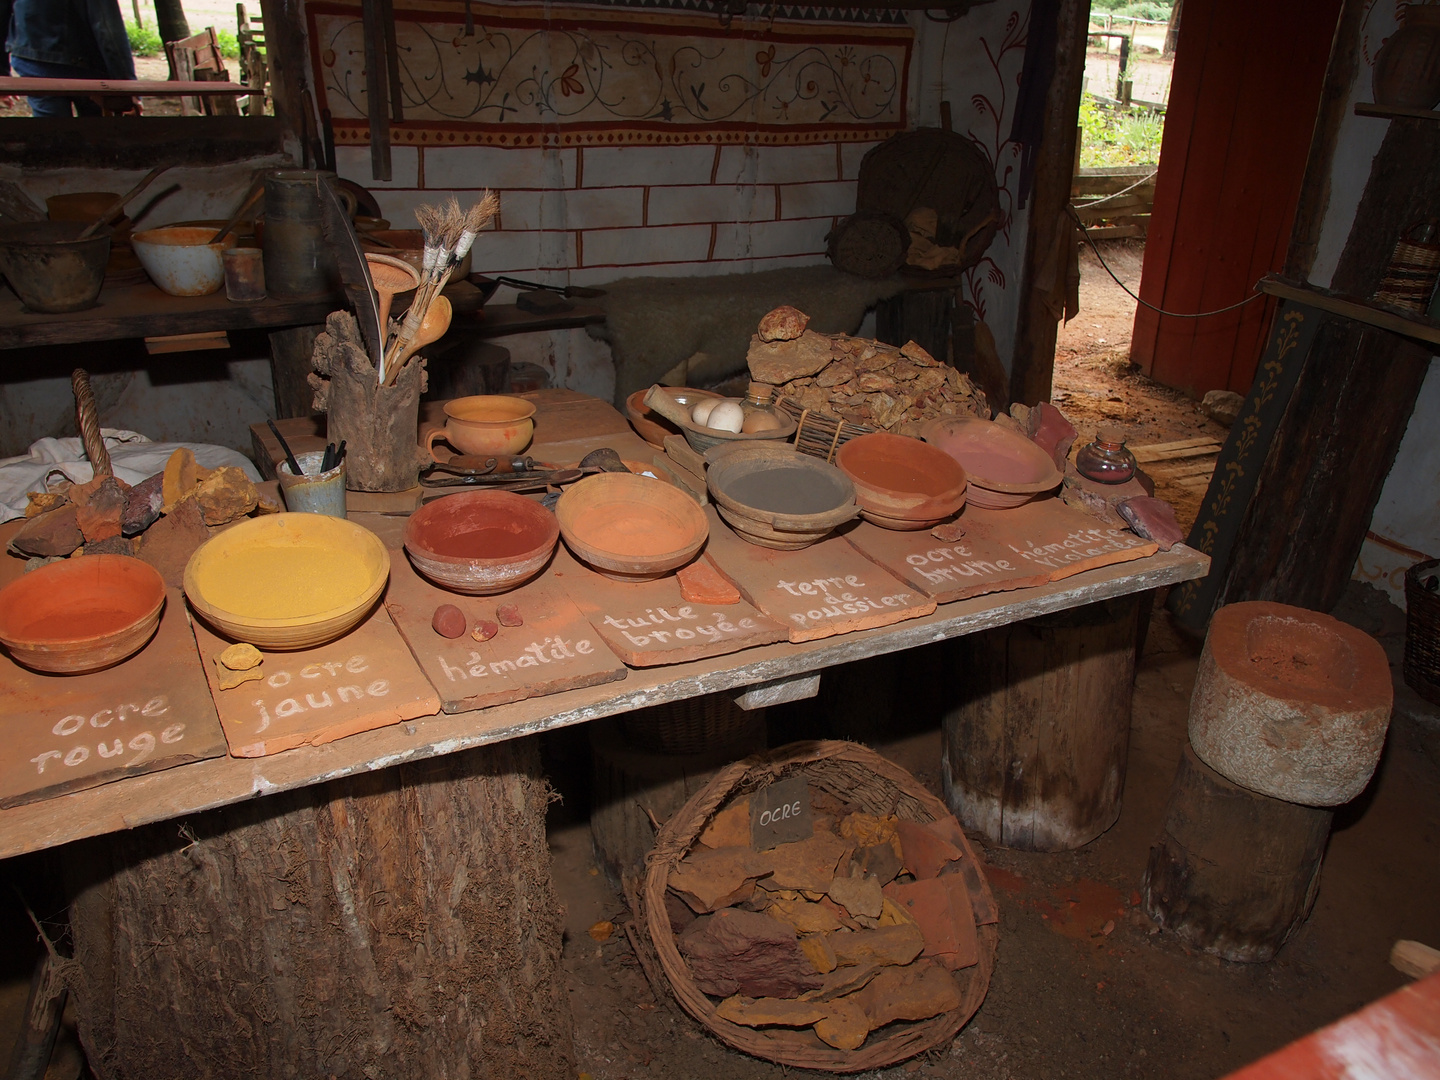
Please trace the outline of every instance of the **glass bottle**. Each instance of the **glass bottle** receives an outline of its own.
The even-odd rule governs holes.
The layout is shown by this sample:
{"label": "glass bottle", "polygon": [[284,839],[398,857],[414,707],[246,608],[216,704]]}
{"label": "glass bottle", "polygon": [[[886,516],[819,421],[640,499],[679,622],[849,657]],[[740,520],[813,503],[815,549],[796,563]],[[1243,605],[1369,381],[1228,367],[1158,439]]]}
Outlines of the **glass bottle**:
{"label": "glass bottle", "polygon": [[1075,464],[1078,472],[1086,478],[1100,483],[1119,484],[1131,479],[1137,470],[1136,457],[1126,448],[1124,433],[1113,428],[1103,428],[1098,431],[1095,439],[1077,452]]}
{"label": "glass bottle", "polygon": [[742,403],[742,409],[745,415],[744,432],[751,433],[779,428],[784,426],[777,408],[773,401],[775,389],[773,385],[752,381],[748,385],[746,396]]}

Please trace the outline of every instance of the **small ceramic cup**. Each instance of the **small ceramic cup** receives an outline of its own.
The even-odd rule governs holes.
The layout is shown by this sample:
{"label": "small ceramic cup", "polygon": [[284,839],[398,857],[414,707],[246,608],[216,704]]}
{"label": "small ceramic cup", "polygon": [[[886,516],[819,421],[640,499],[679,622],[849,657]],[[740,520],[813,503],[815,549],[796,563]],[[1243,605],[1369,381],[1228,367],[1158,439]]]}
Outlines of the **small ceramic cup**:
{"label": "small ceramic cup", "polygon": [[346,519],[346,470],[343,462],[322,473],[320,469],[324,456],[322,450],[298,454],[296,459],[304,475],[297,477],[290,471],[288,460],[277,464],[276,475],[288,511],[315,513]]}
{"label": "small ceramic cup", "polygon": [[426,441],[426,448],[432,458],[438,462],[434,449],[434,444],[442,439],[463,454],[494,456],[520,453],[528,446],[533,435],[535,404],[522,398],[499,395],[481,395],[458,398],[446,403],[444,409],[447,419],[444,429],[430,431]]}
{"label": "small ceramic cup", "polygon": [[227,299],[233,302],[249,303],[266,299],[262,248],[226,248],[222,254]]}

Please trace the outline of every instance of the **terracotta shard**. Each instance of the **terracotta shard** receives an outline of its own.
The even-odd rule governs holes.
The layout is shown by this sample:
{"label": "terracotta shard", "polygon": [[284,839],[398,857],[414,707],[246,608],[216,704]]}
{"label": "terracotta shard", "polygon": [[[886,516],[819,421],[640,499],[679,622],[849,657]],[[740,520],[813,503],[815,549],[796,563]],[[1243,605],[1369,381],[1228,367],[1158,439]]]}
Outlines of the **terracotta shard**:
{"label": "terracotta shard", "polygon": [[1167,551],[1176,544],[1184,540],[1186,535],[1179,525],[1173,507],[1166,501],[1148,496],[1137,496],[1120,501],[1116,507],[1118,513],[1137,535],[1156,542],[1162,551]]}
{"label": "terracotta shard", "polygon": [[793,929],[763,914],[728,908],[693,923],[678,940],[679,951],[686,957],[698,987],[705,993],[724,998],[738,992],[749,997],[791,997],[822,986],[823,980],[804,955]]}
{"label": "terracotta shard", "polygon": [[712,850],[695,850],[671,869],[668,885],[697,913],[705,913],[742,901],[750,895],[753,883],[766,869],[748,847],[729,847]]}
{"label": "terracotta shard", "polygon": [[814,1025],[815,1034],[828,1045],[843,1050],[856,1050],[865,1042],[872,1025],[864,1010],[854,1003],[844,1000],[831,1003],[831,1010],[827,1016]]}
{"label": "terracotta shard", "polygon": [[748,796],[736,800],[714,816],[700,835],[699,842],[710,848],[722,848],[735,846],[750,847],[750,806]]}
{"label": "terracotta shard", "polygon": [[126,507],[128,487],[111,475],[83,484],[73,485],[70,491],[71,500],[76,505],[77,523],[88,545],[121,535],[123,519]]}
{"label": "terracotta shard", "polygon": [[770,872],[768,882],[776,888],[805,890],[819,894],[825,893],[833,880],[836,867],[841,857],[846,853],[848,846],[833,834],[821,832],[799,842],[780,845],[759,857]]}
{"label": "terracotta shard", "polygon": [[829,941],[841,966],[860,964],[870,962],[899,965],[908,964],[920,955],[926,943],[921,928],[913,925],[898,925],[874,929],[832,934]]}
{"label": "terracotta shard", "polygon": [[776,899],[766,909],[766,914],[787,924],[801,934],[813,934],[841,930],[841,923],[835,914],[821,904],[802,900],[795,901]]}
{"label": "terracotta shard", "polygon": [[880,881],[873,877],[868,877],[858,873],[853,876],[838,876],[833,879],[828,890],[829,897],[842,906],[853,916],[876,918],[882,913],[883,900]]}
{"label": "terracotta shard", "polygon": [[822,934],[801,935],[800,944],[803,952],[818,973],[827,974],[837,968],[838,960],[833,949],[829,944],[828,935]]}
{"label": "terracotta shard", "polygon": [[31,557],[51,558],[68,556],[85,542],[77,520],[77,506],[67,503],[52,510],[46,511],[26,521],[12,539],[9,545],[15,550]]}
{"label": "terracotta shard", "polygon": [[901,820],[895,826],[901,843],[905,868],[917,879],[937,878],[947,865],[961,858],[962,854],[957,848],[931,829],[918,823]]}
{"label": "terracotta shard", "polygon": [[[977,925],[990,925],[998,922],[998,909],[989,890],[984,887],[976,859],[972,856],[961,860],[950,867],[950,873],[956,873],[964,879]],[[928,826],[958,849],[964,849],[966,842],[963,831],[953,816],[948,815],[933,822]]]}
{"label": "terracotta shard", "polygon": [[978,942],[973,915],[963,877],[953,875],[908,883],[895,882],[886,887],[885,894],[904,912],[914,919],[924,940],[923,955],[936,958],[950,968],[969,966],[978,961]]}
{"label": "terracotta shard", "polygon": [[511,627],[519,627],[524,625],[524,619],[518,604],[503,604],[496,607],[496,614],[497,620],[500,626]]}
{"label": "terracotta shard", "polygon": [[739,995],[734,995],[721,1002],[716,1009],[716,1015],[731,1022],[751,1027],[775,1026],[788,1027],[803,1027],[810,1026],[823,1019],[830,1013],[825,1005],[801,1000],[766,997],[752,999]]}
{"label": "terracotta shard", "polygon": [[259,497],[255,486],[240,468],[233,466],[222,466],[209,474],[195,487],[195,496],[202,510],[206,525],[223,525],[257,509]]}
{"label": "terracotta shard", "polygon": [[727,606],[739,603],[741,598],[739,590],[717,570],[707,556],[703,556],[677,572],[677,578],[682,598],[693,603]]}
{"label": "terracotta shard", "polygon": [[799,338],[804,332],[810,320],[809,316],[790,305],[782,305],[769,312],[761,319],[757,329],[758,336],[763,342],[788,341]]}
{"label": "terracotta shard", "polygon": [[891,968],[877,975],[869,984],[848,999],[863,1010],[873,1029],[898,1020],[923,1020],[958,1008],[961,1000],[959,990],[953,978],[941,967],[924,961],[909,968]]}
{"label": "terracotta shard", "polygon": [[129,537],[139,535],[160,517],[163,504],[163,473],[157,473],[130,489],[122,519],[122,535]]}
{"label": "terracotta shard", "polygon": [[901,872],[902,860],[891,843],[885,842],[857,848],[852,858],[852,866],[858,868],[863,876],[875,878],[882,887],[892,881]]}

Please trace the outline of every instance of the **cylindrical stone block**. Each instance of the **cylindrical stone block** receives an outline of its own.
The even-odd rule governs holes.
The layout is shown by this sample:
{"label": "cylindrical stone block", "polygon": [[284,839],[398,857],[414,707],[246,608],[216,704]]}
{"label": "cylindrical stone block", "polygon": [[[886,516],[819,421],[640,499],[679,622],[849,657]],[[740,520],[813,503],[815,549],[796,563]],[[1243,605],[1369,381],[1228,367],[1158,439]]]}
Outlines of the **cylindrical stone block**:
{"label": "cylindrical stone block", "polygon": [[1388,661],[1382,647],[1368,635],[1325,614],[1271,602],[1240,602],[1223,607],[1213,616],[1200,660],[1189,715],[1190,742],[1199,758],[1226,778],[1253,791],[1307,806],[1331,806],[1346,803],[1364,790],[1380,757],[1392,709],[1393,689]]}

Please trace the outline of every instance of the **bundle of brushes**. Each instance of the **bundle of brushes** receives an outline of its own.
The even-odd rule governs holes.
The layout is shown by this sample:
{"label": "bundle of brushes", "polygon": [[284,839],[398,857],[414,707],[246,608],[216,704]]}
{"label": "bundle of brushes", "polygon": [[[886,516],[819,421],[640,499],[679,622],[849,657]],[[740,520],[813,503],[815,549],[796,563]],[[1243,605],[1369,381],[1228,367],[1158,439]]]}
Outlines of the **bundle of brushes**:
{"label": "bundle of brushes", "polygon": [[467,255],[478,233],[485,228],[498,213],[499,201],[495,192],[488,191],[467,211],[462,211],[453,195],[445,206],[422,205],[414,211],[425,237],[425,243],[419,284],[412,302],[399,329],[388,342],[378,373],[381,385],[392,385],[414,349],[412,345],[432,305],[440,295],[454,269]]}

